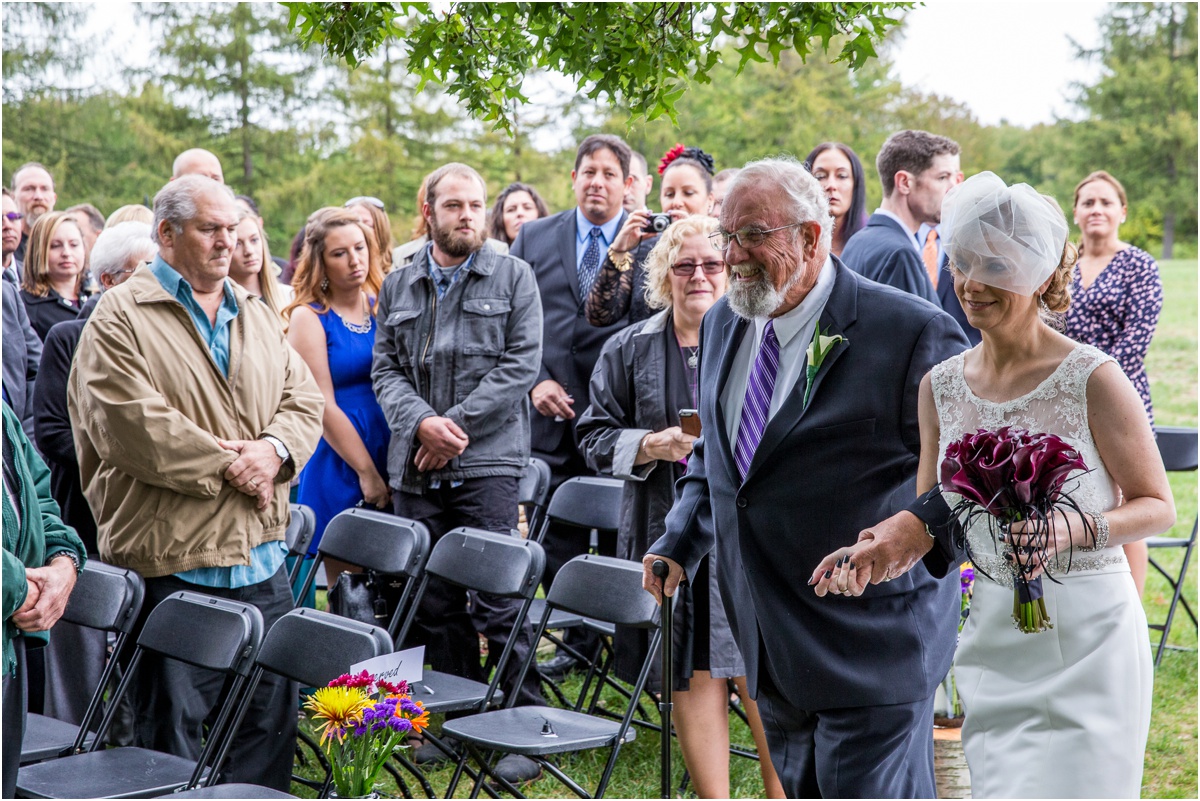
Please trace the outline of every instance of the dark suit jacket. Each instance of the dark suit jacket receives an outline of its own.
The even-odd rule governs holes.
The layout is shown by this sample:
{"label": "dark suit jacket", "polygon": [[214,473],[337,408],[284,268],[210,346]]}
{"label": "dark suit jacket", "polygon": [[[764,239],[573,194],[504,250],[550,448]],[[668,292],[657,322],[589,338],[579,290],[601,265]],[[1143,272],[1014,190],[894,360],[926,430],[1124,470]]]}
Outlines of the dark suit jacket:
{"label": "dark suit jacket", "polygon": [[[576,262],[576,239],[575,208],[554,215],[524,223],[509,252],[532,266],[538,284],[543,310],[543,345],[541,366],[537,383],[554,378],[574,399],[575,420],[559,423],[534,411],[531,420],[532,453],[550,464],[557,483],[569,476],[588,472],[575,438],[574,426],[588,405],[590,377],[603,345],[610,336],[630,324],[628,312],[610,326],[592,326],[585,317],[585,298],[581,297]],[[623,224],[626,215],[623,211],[618,225]]]}
{"label": "dark suit jacket", "polygon": [[896,220],[877,212],[869,218],[866,226],[847,241],[841,257],[845,265],[859,274],[878,282],[889,285],[938,305],[938,300],[921,257],[915,246],[915,239]]}
{"label": "dark suit jacket", "polygon": [[943,254],[940,264],[940,272],[938,278],[937,294],[939,305],[957,322],[973,347],[981,341],[981,333],[968,323],[964,310],[954,291],[953,278],[948,266],[948,256]]}
{"label": "dark suit jacket", "polygon": [[725,606],[745,661],[751,694],[756,696],[761,669],[791,705],[806,710],[908,703],[929,698],[949,668],[955,646],[960,592],[955,578],[936,580],[920,565],[892,582],[869,587],[860,598],[817,597],[806,581],[824,555],[855,542],[860,531],[913,504],[920,446],[917,407],[919,381],[933,366],[967,347],[958,326],[945,313],[907,294],[863,279],[835,259],[835,283],[820,320],[821,330],[845,336],[848,342],[835,346],[818,371],[808,407],[803,407],[804,375],[763,434],[744,484],[740,479],[719,398],[741,340],[751,327],[720,300],[703,318],[700,411],[705,436],[696,443],[663,536],[650,550],[674,558],[692,575],[701,557],[715,547]]}
{"label": "dark suit jacket", "polygon": [[96,294],[85,303],[77,319],[58,323],[50,329],[45,342],[37,385],[34,391],[34,425],[37,446],[51,471],[51,494],[61,507],[63,521],[75,529],[89,554],[98,554],[96,523],[82,489],[78,461],[74,445],[73,429],[68,412],[67,383],[73,358],[83,329],[101,297]]}
{"label": "dark suit jacket", "polygon": [[2,303],[3,331],[3,386],[12,407],[20,419],[27,436],[33,441],[33,393],[43,348],[41,340],[33,329],[17,285],[6,278],[3,281]]}

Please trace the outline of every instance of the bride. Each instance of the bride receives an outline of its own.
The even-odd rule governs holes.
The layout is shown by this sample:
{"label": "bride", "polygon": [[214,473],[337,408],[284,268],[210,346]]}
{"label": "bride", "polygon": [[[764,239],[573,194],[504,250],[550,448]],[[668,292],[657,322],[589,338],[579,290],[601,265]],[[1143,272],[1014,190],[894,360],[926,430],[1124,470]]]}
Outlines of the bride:
{"label": "bride", "polygon": [[[1097,349],[1072,341],[1046,324],[1049,315],[1067,310],[1075,249],[1066,242],[1067,224],[1057,204],[1023,184],[1010,187],[987,171],[951,190],[944,201],[941,227],[952,266],[955,291],[971,325],[982,331],[982,344],[935,367],[921,384],[919,402],[921,441],[918,492],[933,489],[948,444],[980,428],[993,430],[1006,425],[1059,436],[1080,453],[1090,470],[1076,474],[1065,487],[1084,514],[1056,512],[1044,564],[1015,523],[1010,543],[995,544],[981,520],[966,533],[969,551],[977,566],[973,603],[955,657],[955,677],[967,716],[962,735],[973,797],[1139,797],[1151,708],[1152,671],[1145,617],[1121,545],[1170,529],[1175,517],[1173,498],[1139,397],[1115,361]],[[819,590],[856,596],[868,585],[897,576],[912,559],[886,556],[887,543],[866,531],[858,545],[829,556],[818,570],[832,568]],[[1052,630],[1023,635],[1013,623],[1013,580],[1021,563],[1041,576]],[[960,497],[946,492],[951,507]]]}

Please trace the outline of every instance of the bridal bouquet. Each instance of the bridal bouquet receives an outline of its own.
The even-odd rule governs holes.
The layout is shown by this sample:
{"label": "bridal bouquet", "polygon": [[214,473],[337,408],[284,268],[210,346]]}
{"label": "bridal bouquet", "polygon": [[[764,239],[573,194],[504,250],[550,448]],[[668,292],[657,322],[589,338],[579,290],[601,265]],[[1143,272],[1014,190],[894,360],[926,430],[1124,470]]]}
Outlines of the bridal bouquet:
{"label": "bridal bouquet", "polygon": [[[1007,426],[994,431],[979,429],[948,445],[940,470],[941,487],[964,497],[951,511],[960,519],[964,532],[980,515],[986,519],[989,532],[996,543],[1005,542],[1011,523],[1025,520],[1030,540],[1025,555],[1036,553],[1044,567],[1055,555],[1046,551],[1051,542],[1051,520],[1056,510],[1073,511],[1084,517],[1077,505],[1063,489],[1070,473],[1087,468],[1079,453],[1056,435],[1038,434]],[[1044,603],[1041,577],[1029,578],[1032,568],[1014,554],[1015,582],[1013,618],[1019,630],[1029,634],[1053,628]]]}
{"label": "bridal bouquet", "polygon": [[418,733],[428,726],[428,715],[421,703],[411,699],[407,682],[392,683],[375,677],[364,671],[355,675],[345,674],[330,682],[327,687],[317,689],[305,702],[305,707],[314,713],[314,718],[325,721],[319,727],[321,745],[328,756],[337,793],[342,798],[368,797],[373,791],[376,780],[387,761],[412,732]]}

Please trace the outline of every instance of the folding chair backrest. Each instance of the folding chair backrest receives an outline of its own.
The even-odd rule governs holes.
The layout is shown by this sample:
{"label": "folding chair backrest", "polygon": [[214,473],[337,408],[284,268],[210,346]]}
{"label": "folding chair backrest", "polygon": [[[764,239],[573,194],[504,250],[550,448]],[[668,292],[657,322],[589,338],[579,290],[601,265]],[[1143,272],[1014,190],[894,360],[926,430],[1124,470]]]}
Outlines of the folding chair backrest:
{"label": "folding chair backrest", "polygon": [[1166,471],[1197,471],[1198,455],[1198,430],[1194,428],[1157,426],[1155,430],[1157,443]]}
{"label": "folding chair backrest", "polygon": [[466,588],[501,596],[517,598],[533,598],[546,565],[543,547],[535,542],[508,534],[500,534],[474,528],[460,527],[445,534],[434,547],[426,565],[426,573]]}
{"label": "folding chair backrest", "polygon": [[307,554],[312,539],[315,533],[315,513],[308,505],[293,503],[290,507],[290,514],[289,523],[285,532],[285,541],[290,556],[303,556]]}
{"label": "folding chair backrest", "polygon": [[518,503],[540,507],[544,507],[548,499],[551,476],[550,467],[545,461],[536,457],[531,457],[519,480]]}
{"label": "folding chair backrest", "polygon": [[658,607],[653,597],[642,588],[642,567],[640,563],[610,557],[587,554],[573,558],[559,570],[547,596],[547,606],[565,609],[585,617],[635,628],[652,629],[658,626]]}
{"label": "folding chair backrest", "polygon": [[248,674],[263,637],[263,619],[260,611],[252,605],[183,590],[168,596],[152,610],[137,641],[137,647],[202,668],[243,676]]}
{"label": "folding chair backrest", "polygon": [[546,513],[547,520],[593,529],[615,531],[619,528],[621,501],[624,485],[622,480],[600,477],[576,477],[567,480],[555,491]]}
{"label": "folding chair backrest", "polygon": [[89,560],[79,575],[61,620],[81,626],[99,630],[128,634],[135,624],[144,599],[145,585],[141,576],[132,570],[116,567],[94,560]]}
{"label": "folding chair backrest", "polygon": [[341,512],[331,520],[322,536],[318,551],[322,555],[377,571],[384,574],[414,576],[419,574],[429,551],[429,533],[423,524],[380,511],[355,508]]}
{"label": "folding chair backrest", "polygon": [[276,621],[265,637],[256,660],[257,666],[295,681],[306,687],[321,687],[349,670],[352,665],[392,652],[392,640],[386,629],[314,609],[300,608],[291,611]]}

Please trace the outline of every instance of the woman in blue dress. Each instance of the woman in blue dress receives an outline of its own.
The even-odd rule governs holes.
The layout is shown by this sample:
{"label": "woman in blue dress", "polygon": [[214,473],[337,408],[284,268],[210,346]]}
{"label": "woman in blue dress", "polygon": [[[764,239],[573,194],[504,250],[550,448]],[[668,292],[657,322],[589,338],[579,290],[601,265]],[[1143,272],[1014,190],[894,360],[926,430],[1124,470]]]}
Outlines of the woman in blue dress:
{"label": "woman in blue dress", "polygon": [[[306,361],[325,397],[324,433],[316,451],[301,473],[297,500],[315,510],[316,530],[308,555],[313,556],[328,522],[340,512],[361,502],[378,509],[390,509],[390,492],[386,478],[386,457],[390,430],[373,392],[370,373],[375,332],[374,313],[382,278],[378,249],[353,210],[329,207],[317,211],[308,219],[304,244],[293,280],[294,300],[283,312],[288,322],[288,341]],[[355,570],[353,566],[327,561],[327,576],[331,582],[343,570]]]}

